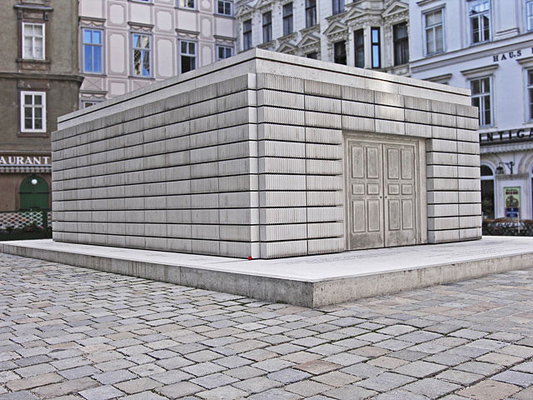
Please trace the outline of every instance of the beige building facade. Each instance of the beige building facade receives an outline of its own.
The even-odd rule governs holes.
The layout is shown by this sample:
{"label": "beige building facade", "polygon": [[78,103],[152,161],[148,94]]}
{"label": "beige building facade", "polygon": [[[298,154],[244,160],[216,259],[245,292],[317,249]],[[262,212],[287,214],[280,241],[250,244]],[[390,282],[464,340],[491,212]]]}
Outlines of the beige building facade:
{"label": "beige building facade", "polygon": [[80,50],[80,64],[82,73],[85,79],[81,89],[80,104],[81,108],[147,86],[152,83],[172,77],[234,55],[236,38],[235,33],[234,8],[232,0],[80,0],[79,8]]}
{"label": "beige building facade", "polygon": [[[10,212],[22,210],[45,210],[50,208],[51,176],[51,133],[57,129],[57,118],[78,109],[79,88],[82,80],[78,67],[78,36],[77,1],[49,0],[2,0],[0,4],[0,36],[3,40],[0,61],[0,212]],[[0,220],[0,228],[4,225]]]}

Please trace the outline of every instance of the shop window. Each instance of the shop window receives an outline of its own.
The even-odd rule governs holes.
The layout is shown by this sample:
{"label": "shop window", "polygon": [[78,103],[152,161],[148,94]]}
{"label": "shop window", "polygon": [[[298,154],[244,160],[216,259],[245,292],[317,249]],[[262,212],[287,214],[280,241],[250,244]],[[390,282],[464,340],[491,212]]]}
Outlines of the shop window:
{"label": "shop window", "polygon": [[103,71],[103,62],[102,58],[103,52],[103,30],[84,28],[82,29],[83,49],[82,58],[83,72],[86,73],[101,74]]}
{"label": "shop window", "polygon": [[316,0],[306,0],[305,2],[306,24],[306,28],[316,25],[317,21],[317,19]]}
{"label": "shop window", "polygon": [[355,54],[355,66],[357,67],[364,68],[364,63],[365,59],[364,52],[364,31],[365,30],[361,29],[354,32]]}
{"label": "shop window", "polygon": [[346,49],[346,43],[345,41],[342,41],[334,43],[334,62],[338,64],[341,64],[345,65],[347,64]]}
{"label": "shop window", "polygon": [[23,23],[22,26],[23,45],[22,52],[22,59],[39,60],[45,60],[45,24]]}
{"label": "shop window", "polygon": [[482,213],[484,219],[494,219],[495,217],[494,185],[494,172],[489,166],[483,165],[481,167],[481,181],[482,203]]}
{"label": "shop window", "polygon": [[377,69],[381,68],[381,53],[380,32],[380,28],[376,27],[371,29],[371,34],[372,64],[372,68]]}
{"label": "shop window", "polygon": [[262,25],[263,39],[263,43],[271,42],[272,38],[272,14],[271,12],[267,12],[262,15]]}
{"label": "shop window", "polygon": [[478,0],[469,2],[469,13],[470,27],[471,43],[474,44],[485,42],[491,40],[491,29],[490,0]]}
{"label": "shop window", "polygon": [[132,35],[133,41],[132,51],[133,67],[133,75],[136,77],[152,77],[151,60],[151,36],[149,35],[135,33]]}
{"label": "shop window", "polygon": [[444,17],[443,8],[429,13],[424,14],[425,44],[426,55],[430,55],[440,53],[444,51]]}
{"label": "shop window", "polygon": [[292,33],[293,33],[293,3],[289,3],[284,5],[283,6],[283,35],[288,35]]}
{"label": "shop window", "polygon": [[251,48],[252,48],[252,20],[248,20],[243,22],[243,50],[247,50]]}
{"label": "shop window", "polygon": [[20,200],[20,210],[26,210],[49,209],[49,186],[45,179],[38,176],[29,176],[22,181],[19,192]]}
{"label": "shop window", "polygon": [[480,126],[489,126],[493,124],[492,100],[491,77],[484,77],[482,78],[474,79],[470,81],[472,97],[472,105],[478,108],[479,122]]}
{"label": "shop window", "polygon": [[404,22],[393,26],[394,58],[394,65],[398,65],[407,64],[409,60],[409,49],[408,34],[407,23]]}
{"label": "shop window", "polygon": [[21,94],[21,98],[20,102],[21,106],[20,112],[21,126],[21,132],[46,132],[46,93],[42,92],[33,92],[23,91]]}
{"label": "shop window", "polygon": [[196,42],[187,41],[183,40],[180,40],[180,72],[185,73],[193,70],[197,68],[196,57],[197,59],[196,50]]}

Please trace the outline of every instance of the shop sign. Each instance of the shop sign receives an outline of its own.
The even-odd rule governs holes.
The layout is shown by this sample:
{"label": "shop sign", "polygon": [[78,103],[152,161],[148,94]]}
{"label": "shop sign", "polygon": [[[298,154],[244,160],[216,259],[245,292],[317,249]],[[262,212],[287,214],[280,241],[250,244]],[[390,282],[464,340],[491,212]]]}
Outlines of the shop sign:
{"label": "shop sign", "polygon": [[505,187],[504,189],[505,217],[512,218],[519,218],[520,214],[520,187]]}
{"label": "shop sign", "polygon": [[11,156],[4,155],[0,155],[0,165],[13,166],[34,166],[38,165],[49,166],[51,163],[51,156],[39,156],[17,155],[9,155]]}
{"label": "shop sign", "polygon": [[528,140],[533,139],[533,128],[528,129],[523,129],[504,131],[492,132],[480,133],[480,143],[487,143],[505,141],[511,141]]}
{"label": "shop sign", "polygon": [[525,49],[521,49],[495,55],[493,55],[493,62],[497,62],[515,59],[520,57],[525,54],[533,54],[533,48],[527,48]]}

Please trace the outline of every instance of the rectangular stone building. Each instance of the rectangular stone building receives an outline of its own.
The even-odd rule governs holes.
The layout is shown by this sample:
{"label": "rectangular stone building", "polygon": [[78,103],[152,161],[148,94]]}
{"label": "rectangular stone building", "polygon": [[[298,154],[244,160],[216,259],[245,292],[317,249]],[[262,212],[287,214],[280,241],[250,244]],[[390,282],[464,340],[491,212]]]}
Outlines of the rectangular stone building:
{"label": "rectangular stone building", "polygon": [[269,258],[339,252],[347,250],[469,240],[481,238],[478,124],[477,109],[471,106],[468,90],[256,49],[60,118],[59,129],[53,136],[53,193],[54,241],[237,257]]}

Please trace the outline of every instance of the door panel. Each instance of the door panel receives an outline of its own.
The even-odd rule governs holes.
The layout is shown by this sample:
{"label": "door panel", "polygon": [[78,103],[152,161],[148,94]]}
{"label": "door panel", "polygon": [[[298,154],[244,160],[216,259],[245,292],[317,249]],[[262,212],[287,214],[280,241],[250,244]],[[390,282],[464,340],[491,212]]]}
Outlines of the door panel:
{"label": "door panel", "polygon": [[349,165],[347,169],[348,173],[348,196],[347,200],[349,249],[358,249],[384,247],[416,244],[417,232],[416,208],[417,150],[417,143],[390,143],[386,142],[378,143],[366,140],[348,139],[347,144]]}
{"label": "door panel", "polygon": [[348,200],[349,204],[348,210],[349,214],[349,249],[384,247],[383,220],[383,188],[382,165],[382,145],[349,140],[348,145],[348,158],[351,164],[349,169],[348,186],[351,190]]}
{"label": "door panel", "polygon": [[[387,172],[385,186],[394,190],[388,190],[385,194],[385,215],[389,221],[387,225],[390,228],[385,231],[385,246],[397,246],[415,244],[416,240],[415,207],[416,203],[415,194],[415,172],[416,148],[414,144],[387,144],[383,144],[385,153],[388,154],[384,167]],[[401,192],[395,189],[401,186]]]}

